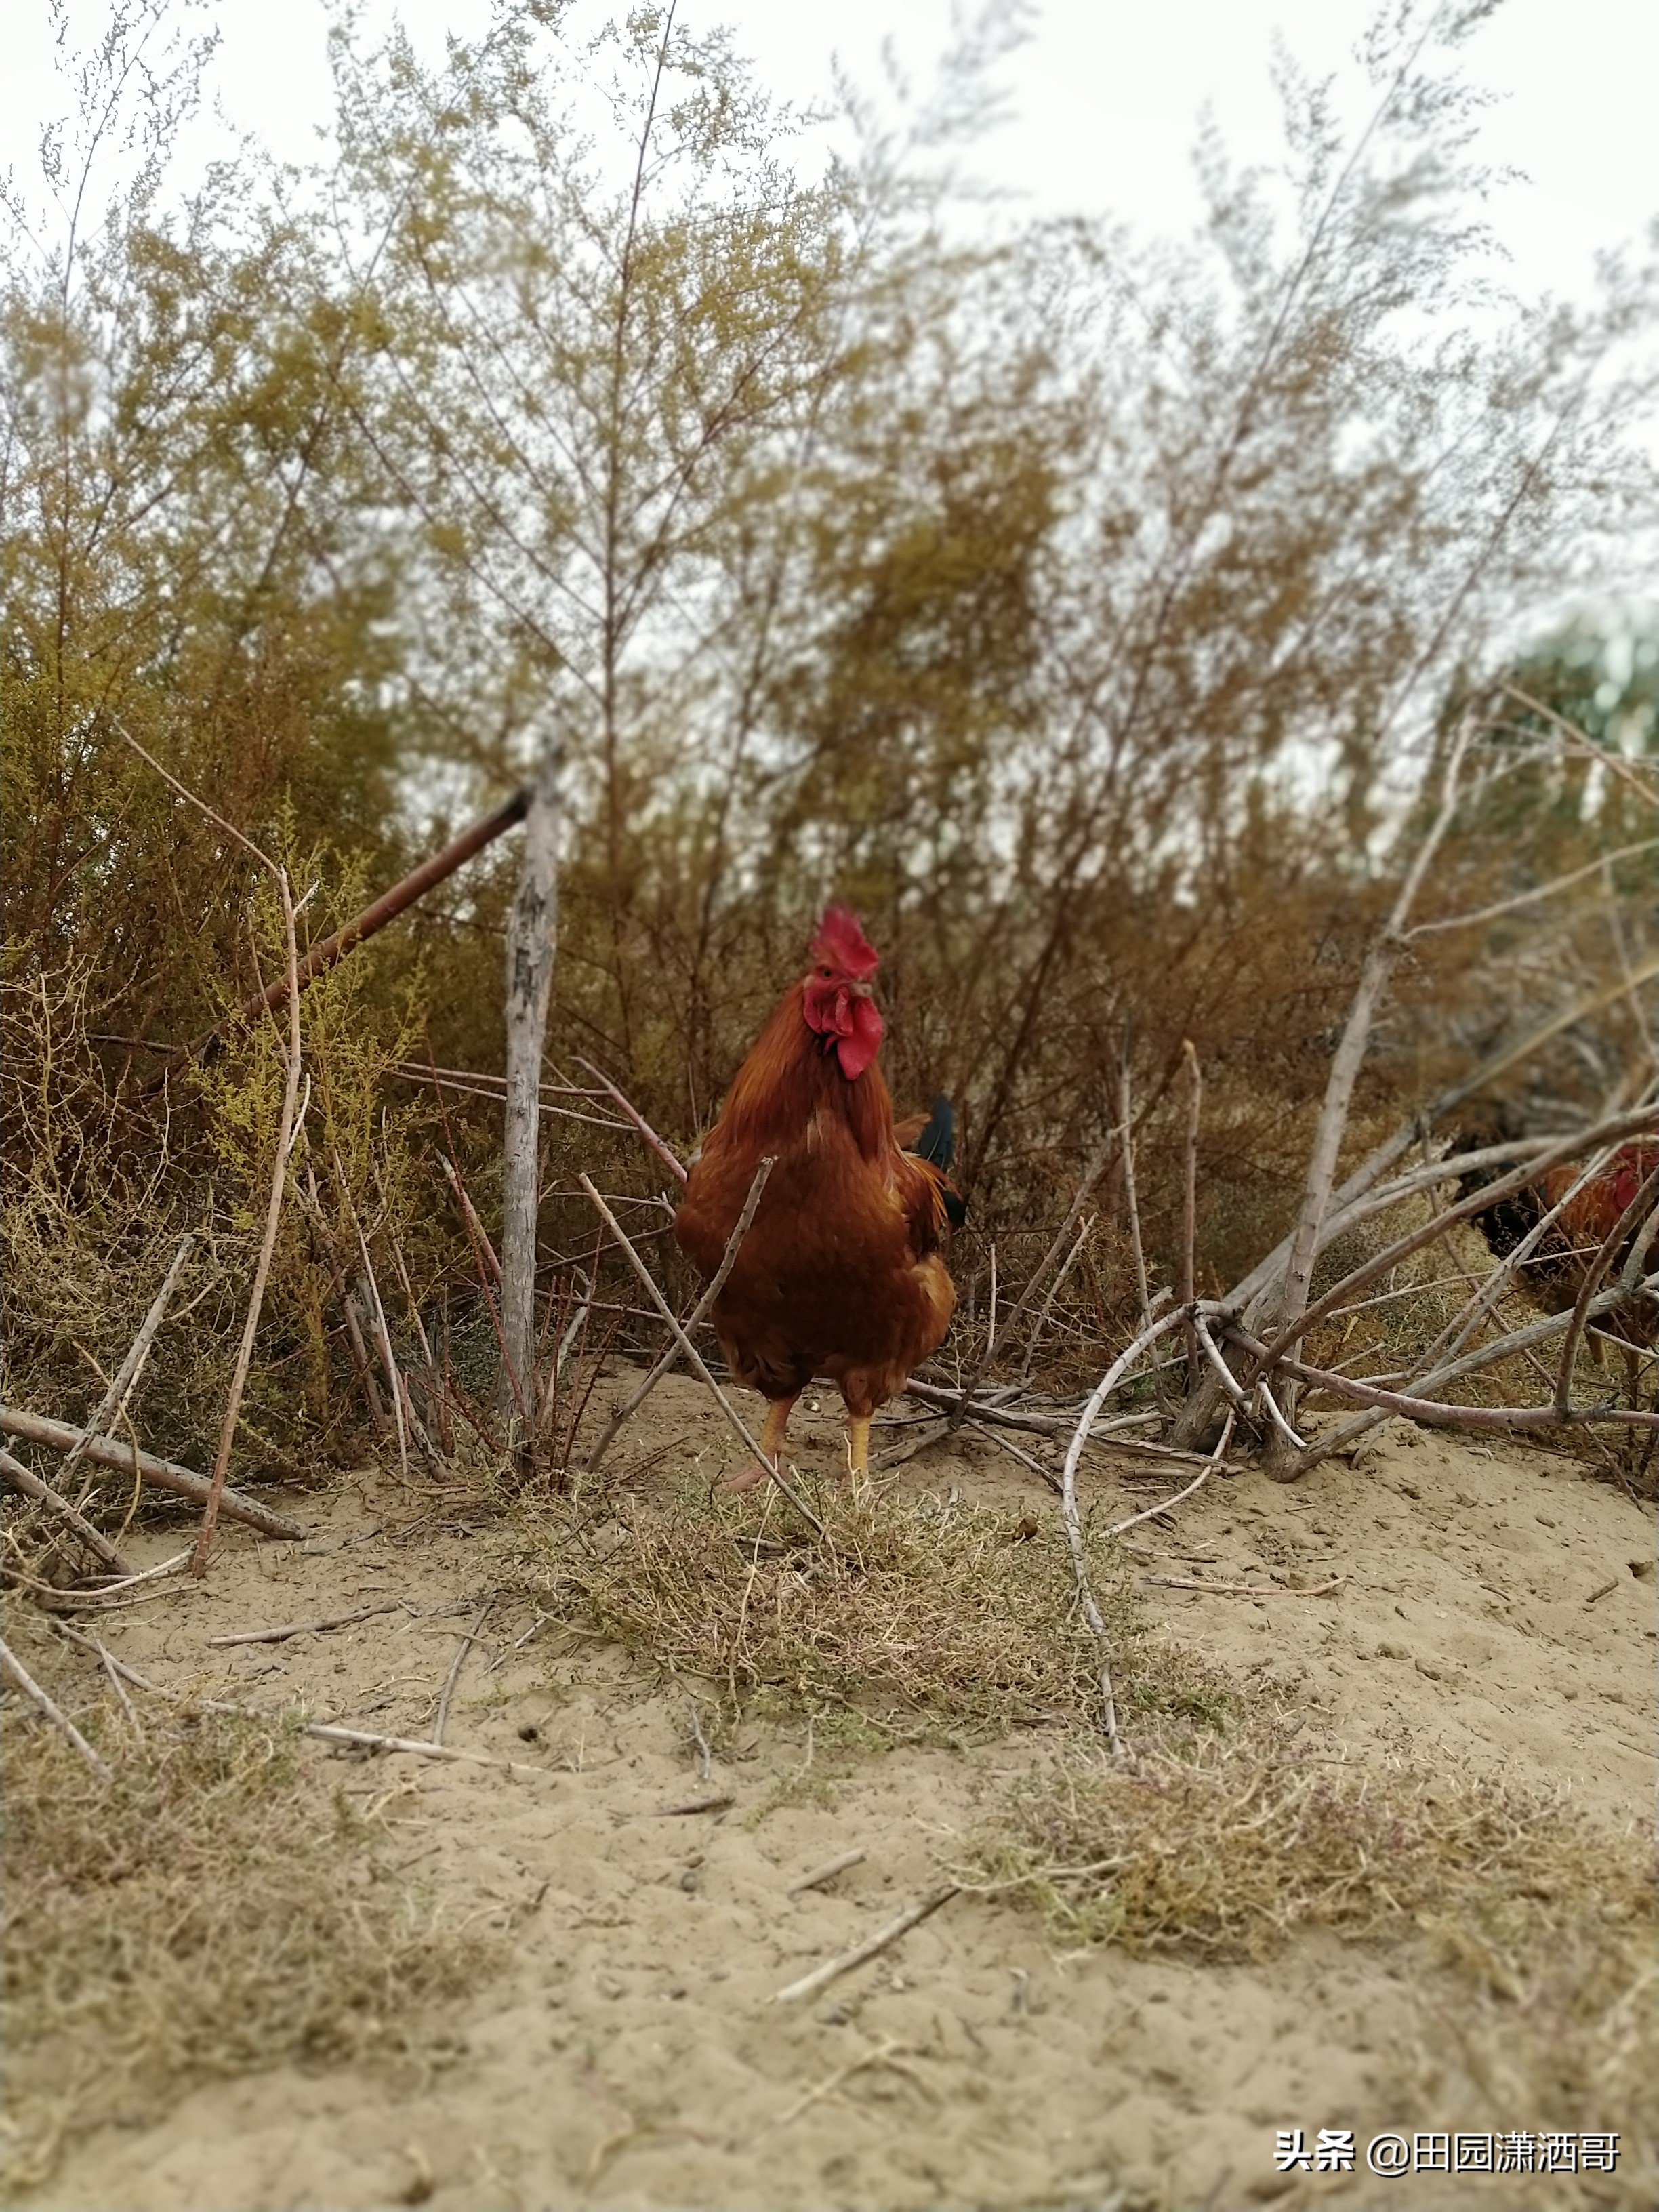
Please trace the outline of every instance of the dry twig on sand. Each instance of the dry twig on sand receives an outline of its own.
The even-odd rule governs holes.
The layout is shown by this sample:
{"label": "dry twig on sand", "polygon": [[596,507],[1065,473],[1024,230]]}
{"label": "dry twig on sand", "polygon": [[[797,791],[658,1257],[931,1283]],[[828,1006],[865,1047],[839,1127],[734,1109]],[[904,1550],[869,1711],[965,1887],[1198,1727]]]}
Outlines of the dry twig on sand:
{"label": "dry twig on sand", "polygon": [[1212,1582],[1197,1578],[1142,1576],[1139,1579],[1143,1585],[1261,1598],[1289,1596],[1310,1597],[1331,1595],[1344,1586],[1349,1577],[1343,1575],[1304,1589],[1278,1585],[1249,1585],[1239,1583]]}
{"label": "dry twig on sand", "polygon": [[56,1518],[64,1522],[112,1573],[126,1578],[137,1571],[108,1538],[56,1491],[21,1464],[12,1454],[0,1447],[0,1476],[9,1487],[42,1506]]}
{"label": "dry twig on sand", "polygon": [[224,1635],[207,1639],[208,1649],[230,1648],[257,1644],[277,1644],[301,1635],[328,1632],[400,1609],[398,1601],[393,1601],[315,1620]]}
{"label": "dry twig on sand", "polygon": [[814,1868],[788,1885],[785,1893],[788,1896],[794,1896],[817,1887],[835,1876],[862,1863],[868,1855],[864,1848],[859,1847],[845,1851]]}
{"label": "dry twig on sand", "polygon": [[782,2003],[798,2002],[813,1996],[834,1980],[879,1954],[959,1893],[962,1885],[952,1882],[940,1886],[892,1920],[864,1942],[823,1965],[775,1993],[774,2002]]}
{"label": "dry twig on sand", "polygon": [[110,1769],[76,1726],[32,1677],[3,1642],[0,1640],[0,1673],[35,1705],[44,1716],[63,1734],[88,1765],[103,1779],[110,1778]]}
{"label": "dry twig on sand", "polygon": [[496,1601],[493,1594],[482,1606],[470,1627],[463,1633],[437,1701],[431,1740],[434,1745],[441,1746],[451,1701],[467,1653],[477,1640],[484,1623]]}
{"label": "dry twig on sand", "polygon": [[114,1670],[128,1683],[177,1706],[258,1723],[267,1728],[292,1725],[299,1734],[349,1749],[410,1755],[490,1766],[499,1770],[550,1778],[548,1769],[491,1754],[453,1747],[426,1740],[409,1739],[334,1724],[320,1723],[222,1700],[198,1699],[160,1685],[106,1652],[101,1645],[61,1621],[56,1623],[60,1634]]}

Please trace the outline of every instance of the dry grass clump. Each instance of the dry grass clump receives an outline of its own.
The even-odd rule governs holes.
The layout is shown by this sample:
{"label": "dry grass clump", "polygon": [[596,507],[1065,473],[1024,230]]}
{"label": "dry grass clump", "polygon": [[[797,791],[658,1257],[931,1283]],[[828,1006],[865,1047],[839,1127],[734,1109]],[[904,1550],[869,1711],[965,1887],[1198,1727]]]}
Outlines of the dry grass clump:
{"label": "dry grass clump", "polygon": [[1439,2010],[1420,2053],[1413,2088],[1425,2124],[1458,2127],[1469,2107],[1467,2090],[1449,2097],[1449,2083],[1472,2081],[1494,2126],[1520,2129],[1544,2124],[1567,2130],[1617,2130],[1621,2141],[1618,2171],[1574,2188],[1565,2176],[1557,2184],[1569,2209],[1613,2206],[1646,2212],[1659,2200],[1659,1966],[1650,1919],[1607,1919],[1592,1912],[1549,1926],[1542,1942],[1528,1929],[1504,1943],[1465,1923],[1435,1923],[1432,1932],[1476,1986],[1460,1976],[1457,2002]]}
{"label": "dry grass clump", "polygon": [[14,2122],[9,2185],[22,2187],[45,2176],[64,2130],[179,2093],[195,2081],[299,2060],[338,2061],[395,2045],[398,2016],[410,2005],[461,1989],[484,1966],[483,1939],[439,1928],[375,1856],[374,1831],[341,1799],[307,1784],[294,1740],[237,1718],[204,1715],[175,1723],[149,1720],[144,1747],[105,1744],[113,1778],[101,1782],[58,1735],[14,1716],[7,1727],[3,1992]]}
{"label": "dry grass clump", "polygon": [[1406,1771],[1378,1772],[1280,1756],[1258,1736],[1192,1762],[1154,1754],[1126,1769],[1054,1770],[1017,1785],[999,1822],[969,1848],[969,1881],[1025,1894],[1073,1940],[1117,1942],[1135,1952],[1177,1951],[1211,1961],[1259,1959],[1294,1931],[1321,1927],[1355,1940],[1430,1926],[1456,1931],[1468,1960],[1486,1959],[1485,1978],[1510,1995],[1497,1962],[1525,1949],[1541,1958],[1553,1936],[1595,1927],[1640,1952],[1659,1975],[1659,1901],[1651,1838],[1604,1834],[1559,1800],[1526,1794],[1497,1778],[1451,1779]]}
{"label": "dry grass clump", "polygon": [[[1046,1722],[1097,1731],[1100,1725],[1098,1656],[1081,1615],[1060,1529],[963,1502],[856,1491],[842,1480],[815,1486],[797,1474],[826,1537],[808,1534],[775,1489],[713,1496],[702,1483],[652,1499],[611,1497],[601,1504],[524,1501],[520,1519],[538,1603],[574,1626],[597,1631],[668,1673],[701,1676],[718,1686],[730,1717],[746,1708],[847,1714],[890,1725],[994,1733],[1015,1724]],[[1176,1733],[1223,1726],[1231,1707],[1224,1678],[1191,1654],[1143,1634],[1122,1569],[1099,1547],[1091,1570],[1113,1640],[1120,1714]]]}

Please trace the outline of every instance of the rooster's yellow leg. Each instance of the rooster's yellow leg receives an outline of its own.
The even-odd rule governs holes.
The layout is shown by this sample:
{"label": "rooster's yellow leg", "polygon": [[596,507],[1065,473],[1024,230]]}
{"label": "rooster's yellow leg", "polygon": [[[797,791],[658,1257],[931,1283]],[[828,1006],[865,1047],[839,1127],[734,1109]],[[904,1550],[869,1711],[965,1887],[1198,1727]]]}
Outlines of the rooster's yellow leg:
{"label": "rooster's yellow leg", "polygon": [[[775,1467],[780,1458],[787,1425],[796,1399],[793,1396],[786,1400],[769,1401],[767,1416],[758,1443],[768,1463]],[[765,1480],[762,1468],[753,1459],[746,1459],[743,1465],[721,1477],[719,1487],[726,1492],[741,1492],[749,1490]]]}
{"label": "rooster's yellow leg", "polygon": [[768,1413],[760,1439],[761,1449],[769,1461],[775,1464],[780,1455],[788,1421],[796,1399],[793,1396],[783,1400],[769,1401]]}
{"label": "rooster's yellow leg", "polygon": [[848,1429],[848,1452],[849,1471],[854,1481],[869,1481],[869,1451],[872,1417],[860,1417],[849,1414]]}

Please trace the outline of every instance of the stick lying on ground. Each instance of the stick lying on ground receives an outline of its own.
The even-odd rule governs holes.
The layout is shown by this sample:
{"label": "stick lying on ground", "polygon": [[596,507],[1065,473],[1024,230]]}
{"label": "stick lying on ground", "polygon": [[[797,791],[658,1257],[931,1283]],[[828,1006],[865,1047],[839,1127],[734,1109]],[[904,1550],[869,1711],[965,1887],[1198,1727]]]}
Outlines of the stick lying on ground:
{"label": "stick lying on ground", "polygon": [[817,1887],[836,1875],[862,1863],[867,1856],[866,1850],[859,1847],[843,1852],[826,1862],[815,1867],[787,1886],[786,1895],[793,1896]]}
{"label": "stick lying on ground", "polygon": [[1330,1595],[1343,1587],[1348,1578],[1345,1574],[1304,1589],[1276,1585],[1261,1586],[1206,1581],[1198,1578],[1142,1576],[1138,1579],[1145,1585],[1219,1594],[1247,1595],[1255,1598],[1285,1597],[1311,1597]]}
{"label": "stick lying on ground", "polygon": [[774,2002],[781,2003],[796,2002],[814,1995],[834,1980],[881,1952],[959,1893],[961,1885],[952,1882],[931,1892],[860,1945],[818,1967],[805,1976],[775,1993]]}
{"label": "stick lying on ground", "polygon": [[[82,1456],[94,1463],[125,1473],[132,1473],[136,1461],[138,1475],[152,1486],[204,1504],[211,1487],[207,1480],[187,1468],[106,1438],[86,1442]],[[22,1409],[0,1405],[0,1430],[30,1443],[66,1453],[84,1437],[82,1430]],[[222,1515],[274,1537],[301,1542],[307,1534],[300,1525],[226,1486],[220,1493],[219,1510]]]}
{"label": "stick lying on ground", "polygon": [[13,1490],[39,1504],[64,1522],[112,1573],[125,1577],[137,1571],[109,1539],[66,1500],[5,1450],[0,1448],[0,1476]]}
{"label": "stick lying on ground", "polygon": [[208,1649],[228,1648],[256,1644],[275,1644],[305,1634],[323,1633],[400,1609],[396,1601],[315,1620],[226,1635],[208,1639]]}
{"label": "stick lying on ground", "polygon": [[[298,1733],[348,1747],[477,1764],[506,1771],[547,1777],[549,1770],[526,1763],[415,1739],[407,1739],[336,1725],[295,1720]],[[102,1646],[60,1621],[56,1624],[61,1635],[114,1670],[123,1679],[143,1691],[196,1711],[258,1722],[268,1727],[283,1725],[288,1717],[224,1701],[194,1698],[157,1684],[106,1652]]]}
{"label": "stick lying on ground", "polygon": [[102,1779],[109,1780],[111,1770],[78,1729],[23,1668],[3,1642],[0,1642],[0,1672],[35,1705],[46,1718],[62,1732],[81,1756]]}

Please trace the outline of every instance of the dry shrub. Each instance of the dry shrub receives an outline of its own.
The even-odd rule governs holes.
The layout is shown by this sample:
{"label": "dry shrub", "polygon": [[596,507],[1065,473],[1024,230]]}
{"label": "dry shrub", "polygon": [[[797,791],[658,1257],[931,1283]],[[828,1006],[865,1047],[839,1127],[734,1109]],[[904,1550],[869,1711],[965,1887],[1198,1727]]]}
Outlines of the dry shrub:
{"label": "dry shrub", "polygon": [[13,1718],[7,1740],[7,1890],[3,1923],[4,1997],[15,2120],[13,2186],[25,2186],[47,2172],[64,2129],[153,2106],[204,2078],[262,2069],[289,2060],[337,2063],[398,2045],[399,2017],[410,2005],[460,1990],[485,1966],[484,1940],[440,1927],[378,1857],[374,1827],[302,1774],[295,1739],[233,1717],[204,1715],[173,1723],[149,1721],[144,1747],[104,1743],[114,1778],[101,1782],[55,1732]]}
{"label": "dry shrub", "polygon": [[[663,1498],[524,1502],[520,1519],[538,1603],[574,1626],[598,1631],[669,1674],[696,1674],[719,1686],[730,1718],[744,1709],[846,1715],[908,1734],[933,1728],[987,1735],[1041,1721],[1095,1732],[1100,1727],[1099,1659],[1079,1612],[1061,1531],[955,1499],[905,1498],[795,1476],[827,1530],[824,1541],[805,1534],[775,1489],[731,1495],[690,1485]],[[1194,1656],[1143,1633],[1121,1568],[1096,1545],[1091,1573],[1114,1640],[1114,1671],[1121,1715],[1175,1734],[1222,1726],[1232,1705],[1225,1679]]]}
{"label": "dry shrub", "polygon": [[1453,1779],[1401,1769],[1383,1773],[1277,1755],[1273,1743],[1256,1735],[1196,1763],[1154,1754],[1129,1769],[1055,1770],[1017,1785],[998,1823],[972,1847],[970,1881],[1011,1888],[1039,1904],[1066,1935],[1087,1942],[1115,1942],[1136,1953],[1164,1949],[1215,1961],[1261,1958],[1293,1931],[1320,1927],[1358,1940],[1430,1925],[1456,1931],[1468,1957],[1506,1958],[1524,1947],[1542,1956],[1553,1935],[1591,1925],[1642,1951],[1659,1972],[1659,1911],[1651,1839],[1604,1834],[1561,1800],[1529,1794],[1493,1778]]}
{"label": "dry shrub", "polygon": [[1037,1905],[1061,1942],[1114,1942],[1135,1954],[1176,1953],[1205,1964],[1260,1960],[1299,1933],[1323,1929],[1351,1942],[1410,1937],[1426,2002],[1426,2032],[1401,2082],[1401,2118],[1430,2127],[1480,2127],[1619,2131],[1623,2145],[1618,2177],[1594,2176],[1594,2197],[1562,2175],[1553,2204],[1652,2204],[1659,2130],[1659,1900],[1651,1836],[1603,1832],[1559,1797],[1530,1794],[1494,1777],[1448,1778],[1402,1768],[1382,1773],[1284,1756],[1270,1727],[1196,1762],[1153,1755],[1125,1770],[1057,1765],[1013,1785],[999,1816],[967,1845],[958,1879]]}

